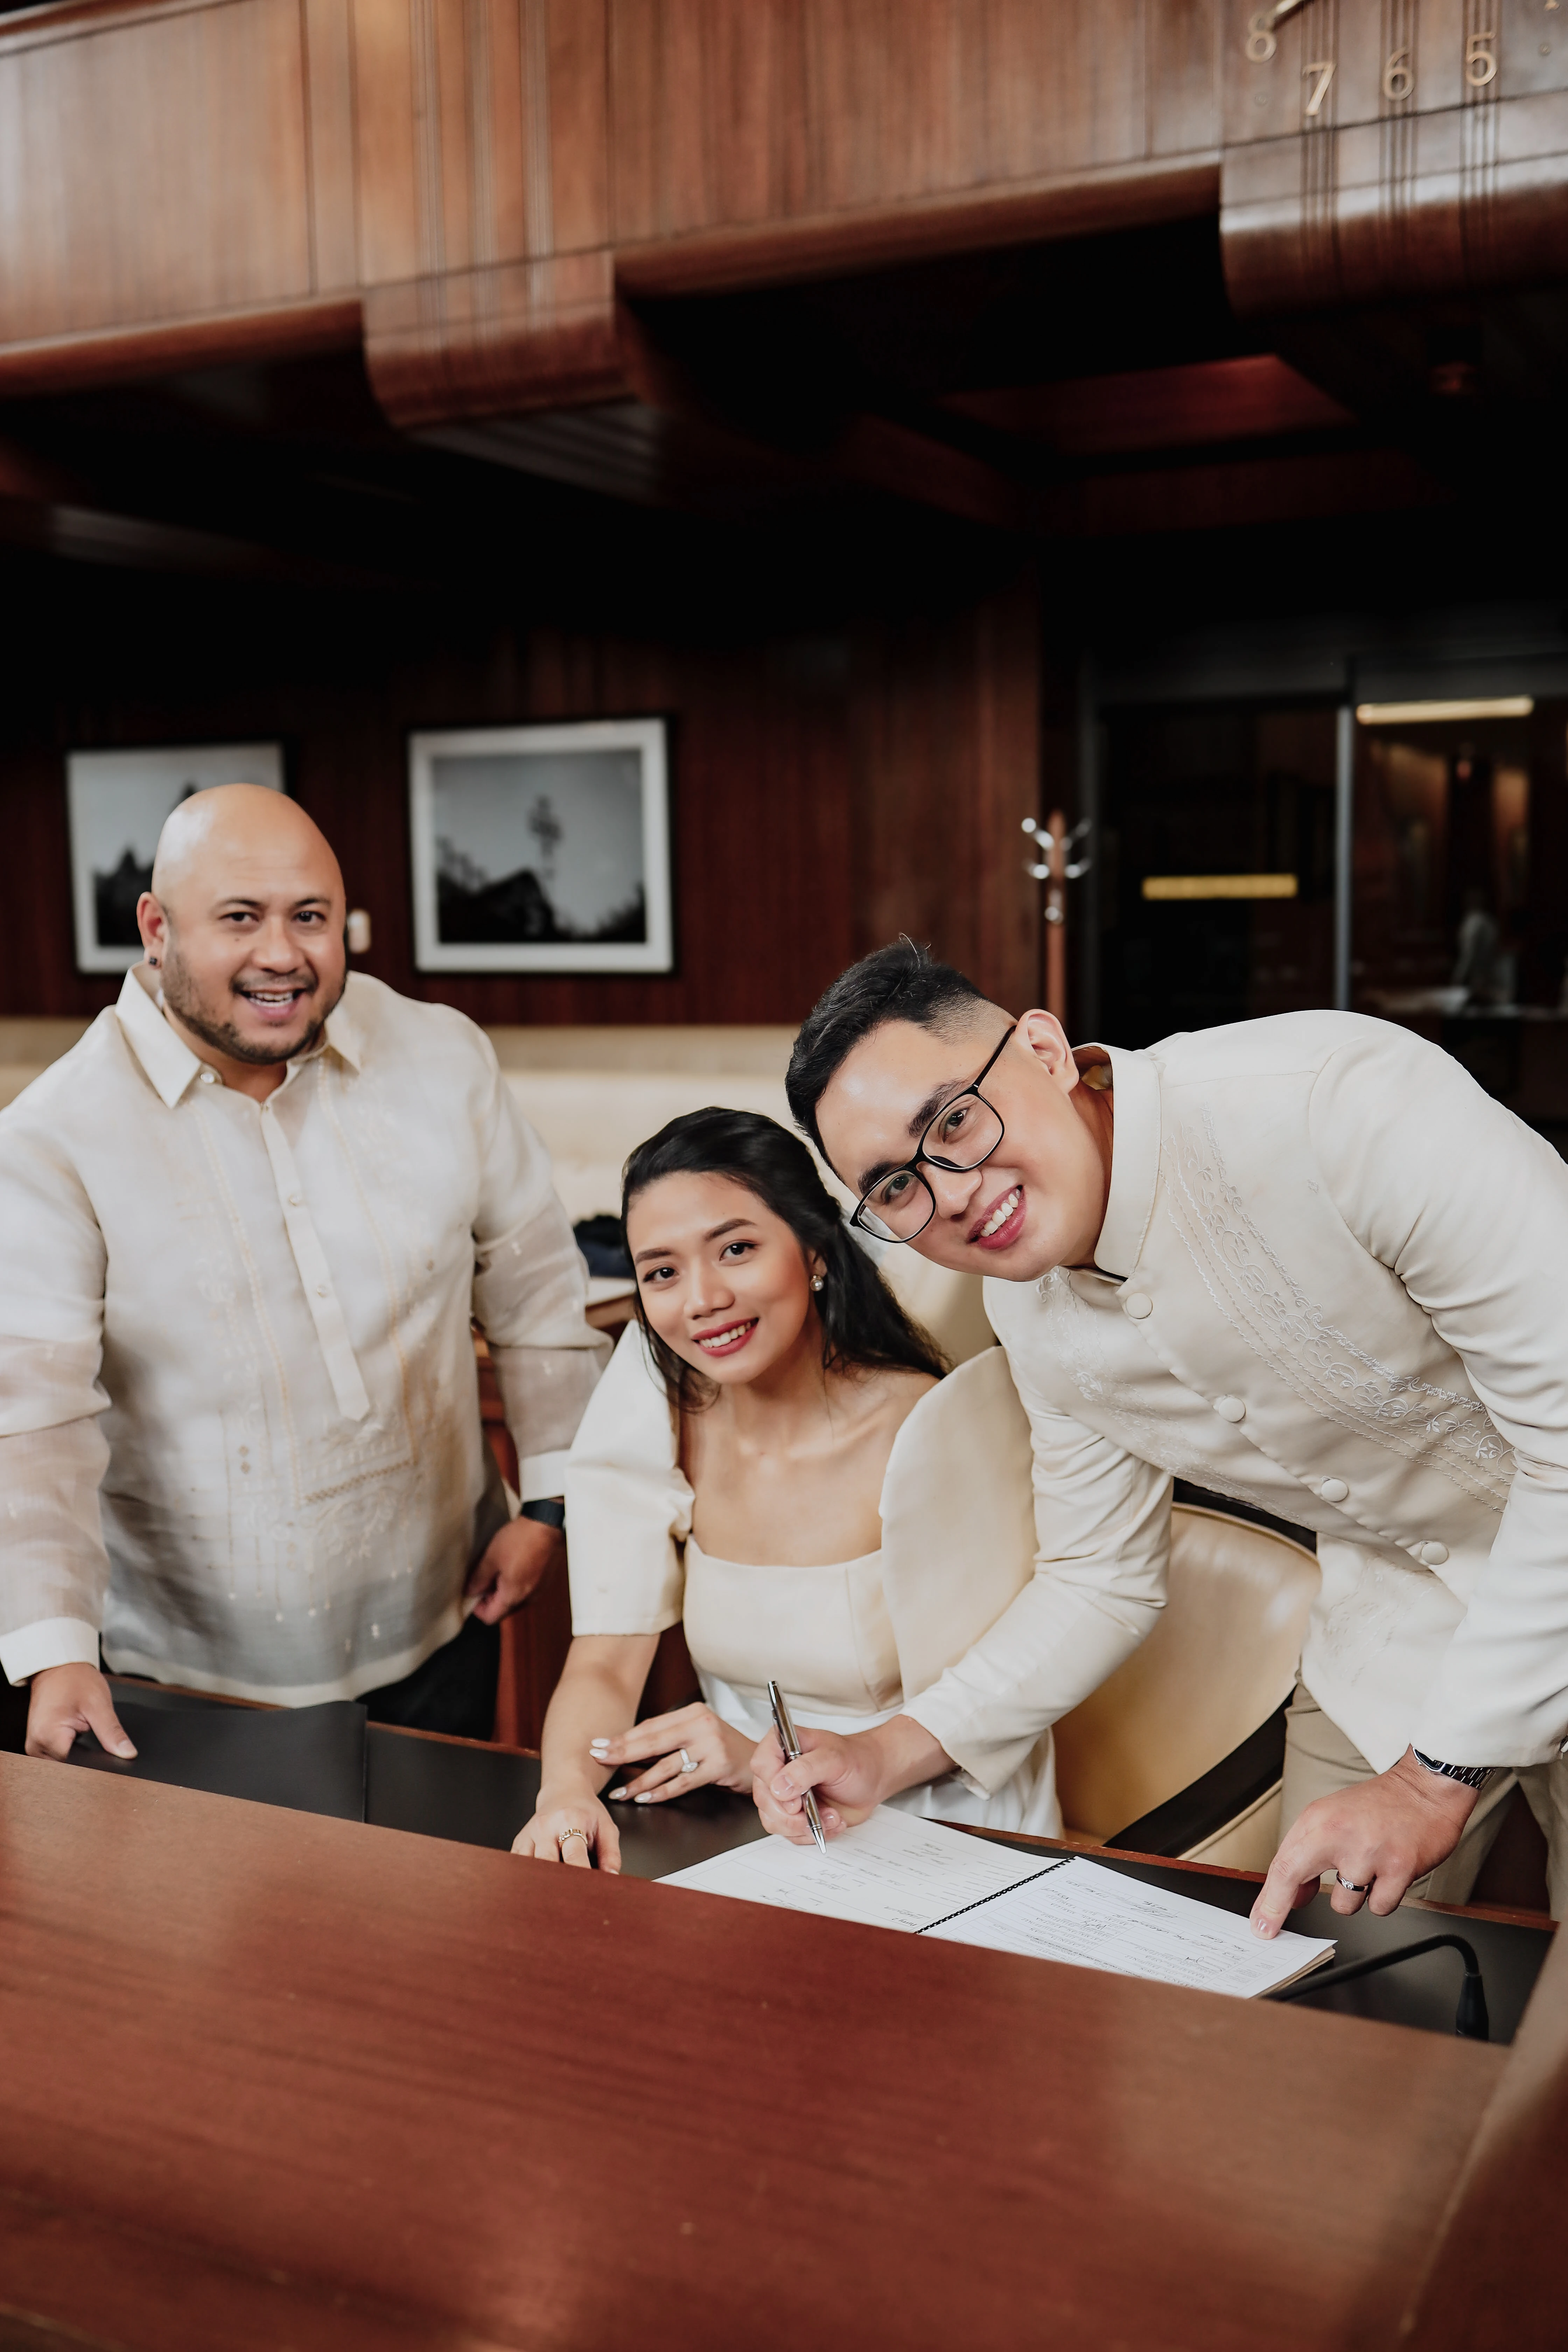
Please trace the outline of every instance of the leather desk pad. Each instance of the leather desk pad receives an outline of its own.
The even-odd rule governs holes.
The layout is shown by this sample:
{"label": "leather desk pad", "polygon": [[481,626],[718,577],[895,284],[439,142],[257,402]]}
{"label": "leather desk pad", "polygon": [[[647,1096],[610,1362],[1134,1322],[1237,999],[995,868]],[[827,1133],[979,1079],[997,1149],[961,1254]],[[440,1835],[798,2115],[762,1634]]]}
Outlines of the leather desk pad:
{"label": "leather desk pad", "polygon": [[194,1702],[178,1707],[131,1695],[132,1685],[116,1689],[116,1710],[139,1752],[132,1761],[109,1756],[91,1734],[79,1735],[68,1761],[79,1767],[356,1822],[366,1820],[366,1717],[363,1706],[342,1700],[298,1709],[263,1710]]}

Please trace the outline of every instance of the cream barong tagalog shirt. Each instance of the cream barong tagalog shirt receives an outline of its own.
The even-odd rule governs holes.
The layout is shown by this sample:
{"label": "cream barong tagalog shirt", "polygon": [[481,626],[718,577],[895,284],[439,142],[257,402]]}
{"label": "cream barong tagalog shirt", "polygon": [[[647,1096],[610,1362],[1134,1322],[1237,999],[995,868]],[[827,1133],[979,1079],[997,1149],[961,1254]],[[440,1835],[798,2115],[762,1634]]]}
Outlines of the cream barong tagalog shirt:
{"label": "cream barong tagalog shirt", "polygon": [[1311,1012],[1176,1036],[1142,1053],[1111,1052],[1115,1109],[1112,1181],[1094,1267],[1055,1270],[1037,1284],[985,1283],[986,1304],[1032,1425],[1041,1571],[982,1639],[912,1708],[952,1752],[982,1732],[1052,1722],[1096,1687],[1140,1639],[1163,1597],[1172,1474],[1316,1530],[1321,1577],[1301,1663],[1306,1687],[1376,1769],[1387,1769],[1410,1745],[1452,1764],[1524,1765],[1552,1760],[1568,1731],[1568,1169],[1551,1147],[1481,1091],[1456,1060],[1401,1028],[1357,1015]]}
{"label": "cream barong tagalog shirt", "polygon": [[548,1157],[511,1097],[483,1032],[450,1008],[416,1003],[354,973],[315,1052],[296,1061],[265,1103],[231,1089],[180,1040],[132,971],[114,1008],[0,1117],[0,1663],[13,1683],[62,1663],[105,1659],[110,1669],[287,1705],[345,1697],[400,1678],[458,1631],[479,1507],[491,1480],[479,1420],[470,1317],[486,1331],[521,1464],[523,1498],[562,1491],[565,1455],[603,1361],[603,1344],[584,1322],[585,1267],[552,1186]]}

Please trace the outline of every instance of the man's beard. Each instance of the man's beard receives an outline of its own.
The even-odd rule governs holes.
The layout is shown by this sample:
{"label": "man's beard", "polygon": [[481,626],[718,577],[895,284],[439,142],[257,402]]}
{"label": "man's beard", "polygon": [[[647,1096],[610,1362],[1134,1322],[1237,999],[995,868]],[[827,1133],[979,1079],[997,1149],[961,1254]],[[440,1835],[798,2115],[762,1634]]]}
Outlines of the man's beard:
{"label": "man's beard", "polygon": [[249,1041],[230,1024],[214,1023],[202,1013],[201,1002],[177,954],[171,950],[165,955],[163,986],[164,1003],[176,1014],[183,1024],[212,1048],[232,1059],[254,1065],[266,1066],[288,1061],[314,1050],[330,1014],[314,1024],[303,1037],[286,1045],[280,1037],[277,1045]]}

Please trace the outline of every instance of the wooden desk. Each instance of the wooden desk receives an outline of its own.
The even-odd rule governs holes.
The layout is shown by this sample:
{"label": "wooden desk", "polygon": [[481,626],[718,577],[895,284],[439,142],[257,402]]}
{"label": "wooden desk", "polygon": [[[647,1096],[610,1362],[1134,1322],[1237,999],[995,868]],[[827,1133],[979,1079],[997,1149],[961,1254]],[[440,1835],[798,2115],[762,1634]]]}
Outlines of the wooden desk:
{"label": "wooden desk", "polygon": [[1240,2002],[532,1864],[475,1848],[0,1756],[0,2010],[7,2093],[0,2111],[0,2297],[11,2346],[70,2340],[145,2352],[388,2347],[718,2352],[842,2343],[979,2352],[984,2347],[1313,2347],[1390,2345],[1508,2053],[1359,2021]]}

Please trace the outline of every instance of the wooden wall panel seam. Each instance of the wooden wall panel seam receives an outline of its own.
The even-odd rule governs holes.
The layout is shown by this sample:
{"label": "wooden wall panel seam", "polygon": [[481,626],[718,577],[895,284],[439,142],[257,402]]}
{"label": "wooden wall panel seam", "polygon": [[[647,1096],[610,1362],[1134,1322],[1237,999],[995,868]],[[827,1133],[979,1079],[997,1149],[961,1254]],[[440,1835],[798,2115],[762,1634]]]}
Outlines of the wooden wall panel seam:
{"label": "wooden wall panel seam", "polygon": [[305,167],[305,190],[310,287],[312,297],[319,295],[321,287],[318,251],[318,194],[312,125],[310,54],[309,13],[310,0],[297,0],[301,68],[300,75],[300,100],[301,131]]}
{"label": "wooden wall panel seam", "polygon": [[314,292],[357,289],[359,280],[353,97],[353,29],[350,0],[301,0],[302,38]]}
{"label": "wooden wall panel seam", "polygon": [[552,74],[548,0],[520,0],[523,34],[521,48],[522,81],[525,253],[530,260],[543,260],[556,253],[552,175]]}

